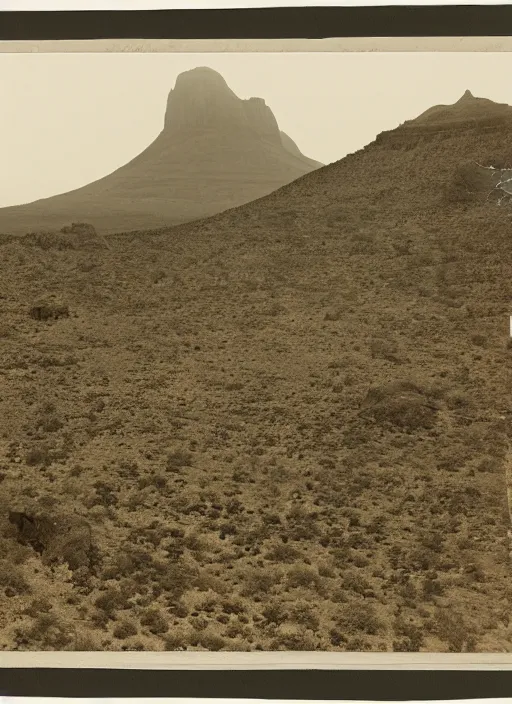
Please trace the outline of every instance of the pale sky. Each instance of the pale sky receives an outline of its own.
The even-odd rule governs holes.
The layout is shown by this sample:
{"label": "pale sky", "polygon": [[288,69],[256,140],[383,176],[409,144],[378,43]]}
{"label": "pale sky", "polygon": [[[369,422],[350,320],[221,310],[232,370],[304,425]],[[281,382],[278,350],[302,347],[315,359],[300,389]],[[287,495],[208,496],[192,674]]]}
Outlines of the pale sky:
{"label": "pale sky", "polygon": [[512,68],[512,53],[463,52],[393,53],[389,52],[341,53],[89,53],[0,53],[0,84],[2,103],[0,114],[0,207],[24,203],[80,187],[113,171],[144,150],[162,129],[167,96],[180,72],[199,66],[208,66],[220,72],[239,98],[262,97],[273,111],[282,130],[295,140],[304,154],[327,164],[370,143],[380,131],[396,128],[401,122],[415,117],[433,105],[454,103],[468,89],[475,95],[512,105],[512,83],[507,80]]}

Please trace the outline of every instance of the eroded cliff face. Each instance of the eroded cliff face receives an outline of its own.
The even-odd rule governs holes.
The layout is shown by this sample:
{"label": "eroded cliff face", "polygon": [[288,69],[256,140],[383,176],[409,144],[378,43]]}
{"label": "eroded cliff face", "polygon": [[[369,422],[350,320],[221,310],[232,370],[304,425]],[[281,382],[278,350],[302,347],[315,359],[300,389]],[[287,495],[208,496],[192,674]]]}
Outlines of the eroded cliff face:
{"label": "eroded cliff face", "polygon": [[282,145],[278,124],[271,110],[262,98],[254,97],[244,100],[239,98],[229,87],[223,77],[214,70],[204,67],[199,67],[183,73],[178,77],[175,87],[169,94],[164,124],[164,132],[169,135],[191,134],[198,131],[211,130],[224,134],[238,133],[250,137],[256,136],[279,145]]}

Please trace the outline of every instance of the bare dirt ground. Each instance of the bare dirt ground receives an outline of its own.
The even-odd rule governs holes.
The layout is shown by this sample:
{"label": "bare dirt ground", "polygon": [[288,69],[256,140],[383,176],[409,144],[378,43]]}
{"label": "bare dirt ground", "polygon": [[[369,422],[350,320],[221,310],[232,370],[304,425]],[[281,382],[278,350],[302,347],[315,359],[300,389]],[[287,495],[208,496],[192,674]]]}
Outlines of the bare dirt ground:
{"label": "bare dirt ground", "polygon": [[[1,246],[0,495],[0,648],[24,650],[294,650],[512,652],[511,596],[505,461],[510,439],[510,347],[508,339],[512,273],[510,253],[511,211],[469,193],[456,161],[440,157],[466,150],[459,142],[436,136],[401,146],[389,138],[254,203],[201,222],[163,231],[110,236],[107,243],[71,234],[20,239],[5,237]],[[499,134],[488,143],[467,137],[474,153],[502,144]]]}

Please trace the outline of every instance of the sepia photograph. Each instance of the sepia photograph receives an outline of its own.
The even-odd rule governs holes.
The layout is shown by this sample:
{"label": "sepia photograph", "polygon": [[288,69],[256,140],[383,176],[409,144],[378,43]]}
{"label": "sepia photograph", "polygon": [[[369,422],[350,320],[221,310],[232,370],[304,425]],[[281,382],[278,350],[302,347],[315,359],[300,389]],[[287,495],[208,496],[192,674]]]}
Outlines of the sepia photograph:
{"label": "sepia photograph", "polygon": [[380,653],[511,653],[512,341],[512,85],[512,53],[475,51],[67,51],[63,41],[60,51],[0,51],[0,551],[0,651],[134,651]]}

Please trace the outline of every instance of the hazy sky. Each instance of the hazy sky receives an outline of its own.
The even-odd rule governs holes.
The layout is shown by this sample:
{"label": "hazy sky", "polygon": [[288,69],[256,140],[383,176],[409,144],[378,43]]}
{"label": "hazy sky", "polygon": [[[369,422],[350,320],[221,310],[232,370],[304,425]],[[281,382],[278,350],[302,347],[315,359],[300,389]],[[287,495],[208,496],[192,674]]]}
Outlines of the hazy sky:
{"label": "hazy sky", "polygon": [[0,114],[0,207],[28,202],[76,188],[106,175],[143,151],[162,129],[167,96],[179,73],[197,66],[208,66],[220,72],[239,98],[262,97],[272,109],[282,130],[288,133],[306,155],[328,164],[364,146],[383,130],[392,129],[436,104],[456,102],[467,88],[475,95],[512,105],[512,84],[507,78],[512,68],[512,53],[381,53],[210,53],[206,54],[178,53],[0,53],[0,83],[2,103]]}

